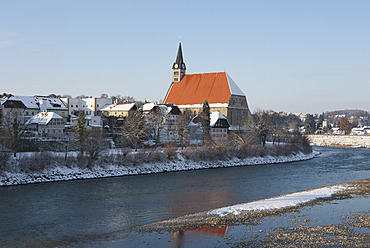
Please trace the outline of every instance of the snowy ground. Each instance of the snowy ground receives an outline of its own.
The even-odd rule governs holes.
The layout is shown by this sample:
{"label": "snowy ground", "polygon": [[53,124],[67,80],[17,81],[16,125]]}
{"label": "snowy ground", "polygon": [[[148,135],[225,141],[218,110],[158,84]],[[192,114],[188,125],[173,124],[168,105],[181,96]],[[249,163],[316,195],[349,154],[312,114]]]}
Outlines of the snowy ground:
{"label": "snowy ground", "polygon": [[278,209],[296,206],[300,204],[315,200],[315,199],[331,197],[334,194],[347,188],[343,186],[333,186],[331,187],[321,188],[312,190],[294,193],[278,197],[276,197],[248,203],[235,205],[214,210],[208,212],[208,214],[215,214],[221,216],[221,217],[226,216],[229,214],[237,215],[244,214],[248,211],[257,210],[269,210]]}
{"label": "snowy ground", "polygon": [[75,167],[69,168],[61,166],[41,172],[29,173],[22,172],[16,173],[4,172],[0,177],[0,186],[24,184],[43,182],[59,181],[79,179],[99,178],[116,176],[135,175],[188,170],[226,167],[267,164],[281,163],[306,160],[314,157],[319,152],[314,152],[306,155],[301,153],[295,155],[274,157],[273,156],[259,157],[254,157],[243,159],[234,158],[234,159],[228,161],[206,162],[195,162],[186,160],[179,155],[179,160],[138,165],[134,166],[122,166],[110,165],[102,167],[96,167],[92,169],[83,169]]}

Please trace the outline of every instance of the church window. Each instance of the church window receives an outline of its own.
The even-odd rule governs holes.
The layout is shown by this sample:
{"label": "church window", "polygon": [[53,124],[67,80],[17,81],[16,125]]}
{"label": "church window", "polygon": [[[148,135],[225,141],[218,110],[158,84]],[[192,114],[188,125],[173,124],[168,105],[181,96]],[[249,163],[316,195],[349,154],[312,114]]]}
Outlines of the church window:
{"label": "church window", "polygon": [[178,76],[179,74],[178,70],[177,72],[176,70],[174,73],[175,76]]}
{"label": "church window", "polygon": [[177,82],[178,82],[178,78],[174,78],[174,81]]}

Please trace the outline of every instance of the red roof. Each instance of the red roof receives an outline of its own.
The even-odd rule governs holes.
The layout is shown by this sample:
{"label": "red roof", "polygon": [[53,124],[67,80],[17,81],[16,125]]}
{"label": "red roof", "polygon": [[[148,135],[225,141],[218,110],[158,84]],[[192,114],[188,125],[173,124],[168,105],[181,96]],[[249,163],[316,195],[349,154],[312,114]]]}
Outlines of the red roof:
{"label": "red roof", "polygon": [[182,80],[178,83],[173,83],[170,87],[169,91],[164,103],[172,103],[176,105],[182,105],[203,104],[206,99],[210,104],[215,103],[228,103],[231,95],[231,92],[227,74],[224,72],[216,72],[214,73],[192,74],[185,75]]}

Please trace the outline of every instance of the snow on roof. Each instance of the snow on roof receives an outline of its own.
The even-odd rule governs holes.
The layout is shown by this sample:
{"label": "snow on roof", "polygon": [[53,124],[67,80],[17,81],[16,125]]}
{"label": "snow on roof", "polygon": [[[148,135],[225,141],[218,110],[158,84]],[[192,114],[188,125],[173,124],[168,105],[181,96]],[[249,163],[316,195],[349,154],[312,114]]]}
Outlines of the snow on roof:
{"label": "snow on roof", "polygon": [[0,97],[0,105],[2,105],[7,101],[8,97]]}
{"label": "snow on roof", "polygon": [[245,95],[242,91],[237,85],[226,72],[227,79],[229,83],[229,87],[232,95],[236,95],[245,96]]}
{"label": "snow on roof", "polygon": [[103,109],[108,107],[112,105],[113,104],[107,104],[98,109],[99,111],[103,110]]}
{"label": "snow on roof", "polygon": [[[203,106],[203,104],[191,104],[187,105],[178,105],[179,108],[202,108]],[[214,108],[227,107],[228,105],[228,103],[212,103],[208,105],[211,107],[209,108]]]}
{"label": "snow on roof", "polygon": [[23,103],[27,109],[40,109],[39,103],[40,99],[44,99],[46,103],[46,108],[50,110],[56,110],[58,109],[67,110],[67,108],[61,100],[57,98],[40,97],[34,96],[11,96],[11,97],[3,99],[3,103],[2,104],[6,102],[7,100],[14,101],[19,101]]}
{"label": "snow on roof", "polygon": [[[227,118],[219,112],[211,112],[210,115],[210,126],[213,127],[219,119],[223,119],[227,120]],[[189,125],[190,126],[198,126],[202,123],[200,123],[199,115],[204,112],[202,112],[200,113],[194,117],[192,119]]]}
{"label": "snow on roof", "polygon": [[265,210],[278,209],[295,206],[307,202],[320,198],[329,197],[334,194],[347,188],[346,187],[340,186],[334,186],[330,187],[322,188],[312,190],[294,193],[282,196],[252,202],[248,203],[235,205],[214,210],[207,213],[210,214],[215,214],[221,216],[225,216],[229,214],[240,215],[247,211],[258,210]]}
{"label": "snow on roof", "polygon": [[35,97],[25,96],[12,96],[8,98],[7,99],[7,100],[12,101],[18,101],[23,103],[26,107],[26,108],[31,109],[39,109],[38,102]]}
{"label": "snow on roof", "polygon": [[226,119],[225,115],[224,117],[220,112],[211,112],[210,117],[210,126],[213,127],[219,119]]}
{"label": "snow on roof", "polygon": [[180,82],[176,83],[172,83],[169,90],[164,103],[172,103],[178,105],[186,105],[203,104],[206,99],[210,104],[215,103],[221,103],[228,104],[231,95],[238,95],[245,96],[244,94],[232,79],[224,72],[215,72],[211,73],[189,74],[185,75]]}
{"label": "snow on roof", "polygon": [[46,125],[53,119],[58,119],[62,120],[64,118],[59,115],[53,112],[41,112],[32,117],[31,118],[28,122],[30,123],[28,124],[33,124]]}
{"label": "snow on roof", "polygon": [[135,103],[124,103],[120,104],[112,104],[105,107],[100,110],[102,111],[130,111],[135,105]]}
{"label": "snow on roof", "polygon": [[145,112],[150,111],[156,106],[158,105],[154,103],[145,103],[143,106],[143,111]]}

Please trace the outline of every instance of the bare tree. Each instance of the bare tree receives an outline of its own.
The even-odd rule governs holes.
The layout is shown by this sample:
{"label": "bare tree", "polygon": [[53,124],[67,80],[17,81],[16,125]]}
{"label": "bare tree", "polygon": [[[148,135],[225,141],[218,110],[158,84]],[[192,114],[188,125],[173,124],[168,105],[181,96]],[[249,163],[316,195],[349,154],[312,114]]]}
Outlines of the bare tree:
{"label": "bare tree", "polygon": [[262,145],[265,146],[266,141],[269,134],[271,130],[271,122],[269,117],[267,113],[263,113],[259,115],[258,127],[259,135],[261,139]]}
{"label": "bare tree", "polygon": [[165,123],[165,115],[159,108],[158,111],[156,111],[149,113],[146,117],[147,126],[149,130],[149,133],[153,135],[153,138],[157,145],[160,141],[160,133],[163,128],[163,126]]}
{"label": "bare tree", "polygon": [[351,131],[352,126],[347,117],[342,117],[339,121],[339,126],[340,130],[344,131],[345,134],[349,134]]}
{"label": "bare tree", "polygon": [[24,135],[26,130],[27,130],[29,123],[24,120],[24,116],[22,111],[9,111],[4,118],[3,127],[3,137],[4,141],[3,145],[8,148],[12,150],[14,157],[16,157],[16,153],[19,151],[20,145],[21,140]]}
{"label": "bare tree", "polygon": [[105,99],[109,98],[108,94],[104,93],[102,93],[100,97],[101,98],[105,98]]}
{"label": "bare tree", "polygon": [[122,103],[132,103],[137,102],[135,98],[131,96],[125,96],[118,95],[110,97],[112,98],[113,102]]}
{"label": "bare tree", "polygon": [[89,168],[92,165],[94,160],[97,160],[100,153],[105,150],[109,147],[109,144],[104,135],[99,129],[92,129],[94,130],[90,130],[86,131],[86,137],[84,143],[84,149],[89,155]]}
{"label": "bare tree", "polygon": [[89,97],[83,94],[81,95],[75,97],[77,98],[81,98],[79,99],[83,98],[87,98]]}
{"label": "bare tree", "polygon": [[191,111],[187,110],[185,110],[178,118],[175,129],[177,139],[180,141],[181,150],[185,145],[185,141],[188,135],[189,130],[188,127],[189,124],[191,120]]}
{"label": "bare tree", "polygon": [[147,124],[143,115],[140,111],[136,111],[129,114],[129,115],[124,122],[122,126],[122,135],[123,139],[130,142],[134,147],[136,153],[139,142],[141,142],[147,135],[145,124]]}

